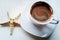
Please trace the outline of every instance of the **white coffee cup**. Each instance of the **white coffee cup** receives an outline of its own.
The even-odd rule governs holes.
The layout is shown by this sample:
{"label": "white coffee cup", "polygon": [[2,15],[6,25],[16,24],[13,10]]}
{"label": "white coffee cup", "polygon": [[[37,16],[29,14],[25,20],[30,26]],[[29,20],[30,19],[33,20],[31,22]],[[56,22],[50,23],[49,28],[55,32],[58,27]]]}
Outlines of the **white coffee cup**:
{"label": "white coffee cup", "polygon": [[[47,3],[42,1],[37,1],[39,2],[35,2],[32,6],[30,10],[30,17],[33,23],[36,24],[44,25],[49,23],[56,24],[58,24],[59,21],[53,19],[53,10],[51,6]],[[44,22],[39,21],[34,18],[31,14],[33,9],[38,6],[44,6],[50,10],[52,14],[51,15],[49,19]],[[54,23],[52,21],[52,20],[57,21]]]}

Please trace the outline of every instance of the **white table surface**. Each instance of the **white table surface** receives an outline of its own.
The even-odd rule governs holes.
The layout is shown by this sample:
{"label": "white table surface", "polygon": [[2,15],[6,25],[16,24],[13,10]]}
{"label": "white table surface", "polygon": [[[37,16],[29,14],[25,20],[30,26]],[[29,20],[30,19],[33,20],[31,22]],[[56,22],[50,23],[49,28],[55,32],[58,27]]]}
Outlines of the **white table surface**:
{"label": "white table surface", "polygon": [[[26,10],[25,9],[31,6],[28,5],[35,3],[33,2],[40,1],[38,0],[0,0],[0,23],[4,22],[8,20],[7,13],[6,15],[7,11],[9,12],[11,17],[13,17],[13,18],[21,12],[21,14],[25,12]],[[17,27],[15,28],[12,36],[10,36],[10,28],[8,27],[0,27],[0,40],[46,40],[44,39],[43,39],[33,36],[30,34],[24,31],[23,28],[19,27]],[[54,11],[54,18],[58,20],[60,20],[59,16],[60,18],[60,16],[59,12],[60,14],[60,10],[58,9],[60,9],[60,5],[58,4],[60,4],[60,0],[43,0],[41,1],[45,1],[49,3],[52,7]],[[56,27],[52,35],[51,34],[51,38],[50,36],[47,40],[60,40],[60,22]],[[20,20],[19,18],[18,22]]]}

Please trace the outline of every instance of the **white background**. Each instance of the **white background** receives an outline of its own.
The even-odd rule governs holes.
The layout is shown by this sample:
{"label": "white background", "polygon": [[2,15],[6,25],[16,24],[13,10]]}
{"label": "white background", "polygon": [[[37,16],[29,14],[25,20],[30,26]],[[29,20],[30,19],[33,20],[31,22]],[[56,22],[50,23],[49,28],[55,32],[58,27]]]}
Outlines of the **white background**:
{"label": "white background", "polygon": [[[27,10],[24,9],[28,8],[28,5],[32,4],[37,1],[40,1],[38,0],[0,0],[0,23],[2,23],[6,21],[8,21],[7,12],[7,10],[12,18],[13,16],[13,18],[20,13],[22,14],[23,13]],[[24,31],[21,27],[17,28],[14,29],[14,32],[12,36],[10,36],[10,28],[8,27],[0,27],[0,40],[43,40],[41,39],[36,37],[29,34]],[[60,20],[60,9],[59,11],[60,7],[60,0],[43,0],[41,1],[45,1],[49,3],[52,7],[54,11],[54,18],[58,20]],[[48,40],[60,40],[60,22],[56,27],[52,35]]]}

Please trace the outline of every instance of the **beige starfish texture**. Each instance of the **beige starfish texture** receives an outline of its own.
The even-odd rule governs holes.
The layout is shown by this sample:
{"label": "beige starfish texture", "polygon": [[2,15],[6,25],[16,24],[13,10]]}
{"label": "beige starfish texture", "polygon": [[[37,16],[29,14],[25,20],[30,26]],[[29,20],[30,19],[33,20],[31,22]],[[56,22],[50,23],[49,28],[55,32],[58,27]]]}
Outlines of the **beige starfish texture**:
{"label": "beige starfish texture", "polygon": [[11,30],[10,36],[11,34],[12,36],[13,32],[14,27],[20,27],[21,25],[14,20],[18,20],[21,15],[20,12],[18,16],[13,19],[14,18],[10,18],[9,13],[7,11],[7,15],[9,19],[9,21],[8,22],[2,23],[0,25],[5,26],[9,26]]}

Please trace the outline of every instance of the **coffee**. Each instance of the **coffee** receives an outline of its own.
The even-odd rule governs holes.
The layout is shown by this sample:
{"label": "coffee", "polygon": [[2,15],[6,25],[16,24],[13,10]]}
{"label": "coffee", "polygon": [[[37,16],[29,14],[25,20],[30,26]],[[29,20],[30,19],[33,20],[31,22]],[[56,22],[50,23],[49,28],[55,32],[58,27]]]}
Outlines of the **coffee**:
{"label": "coffee", "polygon": [[34,7],[32,10],[31,14],[33,18],[39,21],[44,22],[46,21],[51,17],[52,13],[47,7],[43,6],[36,6],[38,7]]}
{"label": "coffee", "polygon": [[47,24],[52,21],[53,17],[53,10],[51,6],[47,3],[43,1],[37,1],[39,2],[35,2],[31,7],[30,11],[30,15],[31,19],[34,24],[41,24],[42,25]]}

